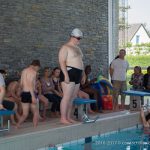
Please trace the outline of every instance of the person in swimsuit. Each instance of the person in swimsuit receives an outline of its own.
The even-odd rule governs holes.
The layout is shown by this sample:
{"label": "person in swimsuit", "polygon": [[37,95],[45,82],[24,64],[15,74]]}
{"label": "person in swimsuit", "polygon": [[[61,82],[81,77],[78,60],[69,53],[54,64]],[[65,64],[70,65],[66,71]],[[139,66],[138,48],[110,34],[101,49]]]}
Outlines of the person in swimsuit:
{"label": "person in swimsuit", "polygon": [[25,121],[28,116],[29,112],[30,107],[33,114],[33,123],[34,127],[36,127],[38,123],[39,116],[39,112],[37,104],[37,99],[35,93],[35,88],[37,73],[40,68],[40,61],[38,60],[33,60],[29,67],[26,68],[22,71],[20,85],[22,89],[21,98],[22,107],[23,111],[22,115],[17,124],[17,128],[19,128],[21,124]]}
{"label": "person in swimsuit", "polygon": [[[6,76],[6,71],[4,70],[0,70],[0,111],[2,109],[6,110],[4,109],[8,110],[12,110],[16,112],[17,119],[19,119],[20,116],[18,115],[17,110],[17,106],[14,102],[4,99],[5,97],[6,92],[5,85],[5,80],[4,80]],[[12,115],[10,116],[12,124],[16,124],[16,122],[14,118],[14,115]]]}
{"label": "person in swimsuit", "polygon": [[82,78],[84,73],[83,74],[84,67],[82,59],[83,55],[81,50],[78,46],[81,38],[83,37],[83,33],[77,28],[74,28],[71,34],[69,41],[60,48],[59,55],[59,62],[61,70],[60,76],[60,80],[63,92],[63,97],[62,99],[60,108],[61,112],[61,117],[60,122],[64,124],[70,124],[76,122],[72,117],[71,115],[72,113],[73,103],[73,99],[76,97],[79,90],[81,79],[84,80],[84,78]]}
{"label": "person in swimsuit", "polygon": [[148,107],[146,115],[144,113],[144,109],[145,108],[141,107],[141,112],[140,113],[142,122],[144,127],[147,128],[147,127],[150,128],[150,109]]}
{"label": "person in swimsuit", "polygon": [[7,99],[16,103],[17,104],[18,112],[21,116],[22,111],[22,107],[20,93],[21,93],[20,89],[20,85],[19,81],[11,81],[8,85],[6,91],[6,99]]}

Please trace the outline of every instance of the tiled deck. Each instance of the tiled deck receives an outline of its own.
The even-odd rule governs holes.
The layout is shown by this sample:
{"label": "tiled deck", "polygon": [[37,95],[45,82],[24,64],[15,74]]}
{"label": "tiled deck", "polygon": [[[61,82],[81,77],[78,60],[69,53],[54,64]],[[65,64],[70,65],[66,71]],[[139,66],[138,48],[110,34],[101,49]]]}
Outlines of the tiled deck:
{"label": "tiled deck", "polygon": [[[12,127],[10,132],[5,132],[0,138],[0,150],[35,150],[42,147],[46,147],[48,145],[53,144],[57,144],[66,142],[90,136],[99,134],[116,130],[134,126],[139,123],[140,125],[139,112],[134,112],[130,113],[129,111],[122,111],[118,112],[108,113],[99,114],[95,114],[100,116],[100,118],[94,123],[86,124],[82,124],[81,122],[71,125],[67,126],[61,125],[58,118],[54,119],[55,118],[51,118],[44,122],[40,122],[37,128],[33,128],[33,124],[30,122],[25,122],[20,129],[16,129]],[[93,117],[95,116],[90,116]]]}

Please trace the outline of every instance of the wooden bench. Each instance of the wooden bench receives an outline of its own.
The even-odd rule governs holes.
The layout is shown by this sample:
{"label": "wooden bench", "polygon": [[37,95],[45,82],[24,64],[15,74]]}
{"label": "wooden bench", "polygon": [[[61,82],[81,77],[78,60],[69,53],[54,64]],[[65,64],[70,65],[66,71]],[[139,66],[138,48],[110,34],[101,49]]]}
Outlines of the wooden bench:
{"label": "wooden bench", "polygon": [[143,91],[129,90],[121,92],[126,95],[129,95],[130,97],[130,110],[139,110],[142,104],[143,106],[144,104],[144,96],[150,96],[150,93]]}
{"label": "wooden bench", "polygon": [[10,129],[10,120],[8,120],[7,127],[4,127],[3,117],[5,116],[9,116],[13,114],[15,114],[15,112],[14,111],[6,110],[0,110],[0,131],[9,131]]}
{"label": "wooden bench", "polygon": [[78,112],[75,112],[76,114],[77,119],[82,120],[83,115],[86,114],[88,115],[87,108],[87,104],[96,103],[96,100],[92,99],[86,99],[80,98],[76,98],[75,100],[74,98],[73,104],[77,106],[77,110],[74,110]]}

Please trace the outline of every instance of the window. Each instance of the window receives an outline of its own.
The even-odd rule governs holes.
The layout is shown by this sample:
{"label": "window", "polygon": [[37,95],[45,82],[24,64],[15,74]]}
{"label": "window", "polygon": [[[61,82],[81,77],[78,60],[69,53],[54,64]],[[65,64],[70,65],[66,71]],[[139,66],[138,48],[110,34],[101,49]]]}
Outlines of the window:
{"label": "window", "polygon": [[136,44],[140,44],[139,43],[140,36],[138,35],[136,35]]}

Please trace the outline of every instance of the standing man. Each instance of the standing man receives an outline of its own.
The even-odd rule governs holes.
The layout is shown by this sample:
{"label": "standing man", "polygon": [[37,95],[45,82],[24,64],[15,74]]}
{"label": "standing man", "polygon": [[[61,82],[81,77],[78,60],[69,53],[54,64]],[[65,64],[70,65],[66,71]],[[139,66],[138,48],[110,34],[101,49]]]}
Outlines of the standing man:
{"label": "standing man", "polygon": [[118,58],[113,60],[110,67],[110,74],[113,84],[113,96],[114,106],[114,110],[118,110],[118,97],[120,93],[121,97],[121,108],[124,109],[125,101],[125,95],[121,93],[123,92],[121,91],[125,91],[127,89],[126,78],[126,73],[129,67],[129,63],[125,60],[126,51],[123,49],[122,48],[119,52],[119,56]]}
{"label": "standing man", "polygon": [[40,67],[40,61],[38,60],[33,60],[29,67],[25,68],[22,72],[21,77],[21,89],[22,87],[21,100],[23,113],[18,123],[17,124],[17,128],[19,128],[22,122],[23,123],[27,117],[29,113],[29,112],[30,107],[33,114],[33,123],[34,127],[36,127],[38,123],[39,116],[39,112],[37,102],[38,104],[37,99],[35,93],[35,86],[37,73]]}
{"label": "standing man", "polygon": [[80,83],[82,78],[83,74],[84,67],[82,59],[83,55],[81,49],[78,47],[79,43],[83,36],[83,34],[78,28],[74,28],[72,32],[69,40],[66,44],[62,46],[59,52],[59,61],[61,69],[60,77],[60,81],[62,86],[63,94],[63,96],[60,107],[61,113],[61,120],[60,118],[61,123],[66,124],[70,124],[75,122],[76,121],[72,119],[71,116],[73,101],[74,98],[77,97],[77,94],[79,90]]}

